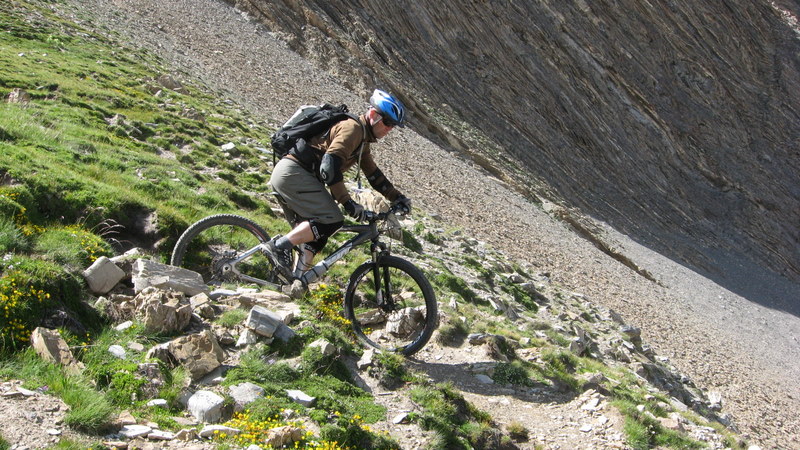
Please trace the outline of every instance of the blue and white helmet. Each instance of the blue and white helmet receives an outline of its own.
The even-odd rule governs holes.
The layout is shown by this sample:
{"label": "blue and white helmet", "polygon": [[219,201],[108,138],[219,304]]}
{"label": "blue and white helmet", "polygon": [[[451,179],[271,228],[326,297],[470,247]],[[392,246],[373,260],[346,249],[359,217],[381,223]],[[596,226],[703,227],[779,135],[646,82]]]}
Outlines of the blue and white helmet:
{"label": "blue and white helmet", "polygon": [[370,105],[374,108],[381,114],[386,125],[404,127],[405,125],[405,108],[401,102],[396,98],[384,91],[376,89],[370,98]]}

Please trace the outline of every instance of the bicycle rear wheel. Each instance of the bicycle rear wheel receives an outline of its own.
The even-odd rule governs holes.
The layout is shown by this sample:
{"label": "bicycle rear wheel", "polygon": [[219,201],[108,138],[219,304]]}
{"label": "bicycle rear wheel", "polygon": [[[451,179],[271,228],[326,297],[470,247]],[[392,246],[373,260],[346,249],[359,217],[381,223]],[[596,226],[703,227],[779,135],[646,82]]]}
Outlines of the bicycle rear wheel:
{"label": "bicycle rear wheel", "polygon": [[[181,235],[172,253],[171,264],[189,269],[200,273],[207,284],[218,285],[227,282],[243,282],[264,285],[277,285],[284,281],[280,279],[274,265],[258,246],[269,241],[270,237],[267,232],[253,221],[237,215],[223,214],[206,217],[193,224]],[[251,255],[244,257],[248,251],[252,251]]]}
{"label": "bicycle rear wheel", "polygon": [[366,344],[376,348],[400,353],[409,356],[421,349],[429,340],[438,322],[437,305],[433,289],[421,270],[406,260],[392,256],[382,256],[378,263],[368,262],[358,267],[352,275],[345,294],[345,313],[357,337]]}

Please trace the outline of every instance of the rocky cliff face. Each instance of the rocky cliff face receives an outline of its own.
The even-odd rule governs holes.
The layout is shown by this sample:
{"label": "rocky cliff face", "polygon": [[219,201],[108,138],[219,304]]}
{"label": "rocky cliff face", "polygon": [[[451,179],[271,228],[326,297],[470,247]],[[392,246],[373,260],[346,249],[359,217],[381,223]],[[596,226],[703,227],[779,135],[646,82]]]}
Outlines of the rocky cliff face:
{"label": "rocky cliff face", "polygon": [[448,3],[318,0],[227,0],[283,35],[293,48],[363,92],[380,85],[398,93],[415,113],[411,127],[441,143],[470,155],[532,196],[564,202],[608,223],[647,245],[736,288],[736,276],[764,268],[789,280],[800,281],[800,32],[796,24],[797,4],[758,0],[678,3],[625,0],[594,2],[505,2],[488,0]]}

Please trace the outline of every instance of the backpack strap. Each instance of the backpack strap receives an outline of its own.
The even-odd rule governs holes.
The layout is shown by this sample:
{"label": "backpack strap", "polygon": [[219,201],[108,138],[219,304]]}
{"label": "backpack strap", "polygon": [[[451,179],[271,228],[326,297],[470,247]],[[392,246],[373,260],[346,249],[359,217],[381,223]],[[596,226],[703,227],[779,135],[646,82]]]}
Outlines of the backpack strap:
{"label": "backpack strap", "polygon": [[356,180],[359,191],[362,189],[361,180],[361,172],[362,174],[361,165],[361,158],[363,153],[363,149],[366,141],[366,129],[365,125],[361,121],[359,117],[348,113],[349,117],[355,120],[361,125],[362,131],[362,138],[361,143],[358,149],[357,148],[358,156],[357,171]]}

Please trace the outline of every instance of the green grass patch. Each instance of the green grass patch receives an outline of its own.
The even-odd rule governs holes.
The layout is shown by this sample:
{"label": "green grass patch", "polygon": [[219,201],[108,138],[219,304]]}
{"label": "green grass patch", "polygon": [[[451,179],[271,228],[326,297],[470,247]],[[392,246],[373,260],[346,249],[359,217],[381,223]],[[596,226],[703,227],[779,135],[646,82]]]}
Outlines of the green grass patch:
{"label": "green grass patch", "polygon": [[349,320],[345,318],[342,309],[344,295],[337,284],[323,283],[309,293],[308,297],[316,318],[332,324],[341,330],[346,333],[351,333],[351,324]]}
{"label": "green grass patch", "polygon": [[534,365],[533,370],[545,378],[553,382],[571,390],[576,391],[580,389],[581,383],[574,375],[579,364],[579,358],[567,350],[555,349],[543,349],[541,356],[544,364],[540,365]]}
{"label": "green grass patch", "polygon": [[138,365],[137,359],[120,359],[109,352],[110,345],[126,341],[118,336],[112,329],[106,329],[85,351],[81,352],[81,359],[86,365],[85,374],[92,379],[98,389],[104,392],[112,403],[121,407],[133,407],[137,401],[144,400],[142,388],[147,381],[141,376],[137,375]]}
{"label": "green grass patch", "polygon": [[64,419],[65,424],[73,428],[89,432],[99,432],[108,426],[113,417],[114,408],[107,400],[103,394],[91,388],[87,380],[80,377],[66,374],[62,367],[44,361],[29,348],[12,359],[0,359],[0,377],[25,380],[25,386],[30,389],[40,388],[46,392],[60,397],[70,408]]}
{"label": "green grass patch", "polygon": [[166,400],[169,408],[169,412],[176,412],[181,410],[182,406],[179,400],[185,386],[189,384],[189,375],[184,367],[180,366],[170,369],[162,365],[164,363],[159,363],[163,377],[164,383],[159,390],[157,397]]}
{"label": "green grass patch", "polygon": [[452,384],[446,383],[433,386],[416,386],[410,390],[410,398],[422,409],[422,413],[413,415],[414,420],[418,422],[423,429],[435,431],[436,435],[430,447],[438,449],[457,449],[484,448],[483,441],[485,437],[485,430],[492,429],[493,425],[491,418],[487,413],[479,410],[465,400],[461,394],[456,391]]}
{"label": "green grass patch", "polygon": [[475,304],[487,304],[488,302],[481,299],[469,286],[464,280],[452,274],[448,269],[444,268],[442,271],[432,276],[427,276],[436,291],[438,297],[444,298],[450,295],[455,294],[462,298],[464,302]]}
{"label": "green grass patch", "polygon": [[550,340],[552,342],[557,345],[561,347],[569,347],[571,341],[565,336],[559,332],[553,329],[548,329],[543,332]]}
{"label": "green grass patch", "polygon": [[22,253],[27,252],[30,246],[30,240],[16,224],[6,216],[0,217],[0,254],[4,255],[8,253]]}
{"label": "green grass patch", "polygon": [[242,309],[235,308],[237,309],[231,309],[226,311],[218,317],[215,322],[220,325],[229,328],[242,324],[248,316],[248,312]]}
{"label": "green grass patch", "polygon": [[70,439],[61,439],[56,443],[52,446],[48,447],[47,446],[48,450],[105,450],[108,448],[104,445],[99,443],[92,444],[84,442],[77,441]]}
{"label": "green grass patch", "polygon": [[364,422],[360,416],[349,417],[345,415],[335,415],[332,421],[321,428],[320,433],[320,437],[327,442],[335,442],[343,448],[347,448],[393,450],[401,448],[398,443],[385,434],[373,431],[369,425]]}
{"label": "green grass patch", "polygon": [[307,394],[317,398],[316,409],[327,412],[340,412],[344,415],[349,416],[359,415],[366,423],[374,423],[385,418],[386,408],[375,403],[372,396],[357,386],[329,375],[323,376],[311,375],[296,381],[293,385]]}
{"label": "green grass patch", "polygon": [[539,307],[531,295],[521,287],[519,285],[508,282],[503,284],[501,289],[513,297],[515,301],[525,307],[530,313],[534,313],[538,311]]}
{"label": "green grass patch", "polygon": [[313,410],[309,411],[310,417],[324,424],[330,414],[337,411],[348,416],[359,415],[366,423],[373,423],[384,418],[385,408],[375,404],[371,395],[353,384],[349,371],[335,355],[325,356],[316,348],[307,348],[302,353],[301,363],[298,368],[291,367],[266,346],[259,346],[244,353],[238,366],[232,369],[226,376],[225,384],[229,385],[247,381],[255,383],[265,388],[271,398],[261,400],[259,404],[250,407],[255,417],[266,417],[285,408],[304,410],[300,405],[292,403],[286,398],[285,389],[298,389],[318,399]]}
{"label": "green grass patch", "polygon": [[532,386],[534,385],[533,381],[530,377],[529,369],[524,366],[520,361],[513,361],[509,363],[499,363],[495,368],[492,378],[497,384],[509,385]]}
{"label": "green grass patch", "polygon": [[402,236],[402,241],[404,246],[410,250],[417,253],[422,253],[423,249],[422,245],[417,239],[415,235],[411,233],[406,229],[401,230]]}
{"label": "green grass patch", "polygon": [[390,352],[378,352],[373,360],[374,364],[369,370],[369,375],[377,379],[380,385],[387,389],[396,389],[408,383],[419,383],[423,381],[422,377],[407,367],[407,360],[402,356],[398,354]]}
{"label": "green grass patch", "polygon": [[299,372],[283,362],[280,362],[267,346],[259,345],[243,353],[239,363],[236,367],[230,370],[226,376],[225,384],[235,384],[240,382],[249,381],[257,384],[279,386],[289,383],[300,376]]}
{"label": "green grass patch", "polygon": [[436,340],[443,345],[457,347],[463,344],[470,331],[468,323],[458,317],[451,317],[447,322],[439,327]]}
{"label": "green grass patch", "polygon": [[[88,229],[108,219],[120,224],[128,235],[138,233],[142,217],[155,212],[159,220],[155,223],[162,235],[175,238],[190,222],[212,212],[250,211],[262,223],[269,224],[276,220],[262,199],[243,193],[241,187],[258,191],[265,188],[264,165],[250,145],[238,145],[236,155],[224,156],[218,146],[227,141],[259,143],[271,131],[217,99],[190,86],[191,96],[164,89],[159,97],[155,97],[156,80],[164,71],[159,61],[146,52],[128,48],[54,16],[50,9],[32,2],[15,2],[5,6],[0,14],[5,31],[0,38],[0,95],[6,96],[13,90],[24,90],[31,99],[26,103],[0,103],[0,173],[12,178],[31,195],[26,201],[0,196],[0,210],[26,214],[34,225],[83,222]],[[234,176],[228,181],[197,174],[208,163],[220,165]]]}
{"label": "green grass patch", "polygon": [[693,449],[704,448],[705,444],[694,440],[679,432],[665,428],[655,419],[644,412],[640,412],[634,403],[618,400],[611,403],[621,411],[625,417],[623,429],[626,436],[626,443],[634,449],[667,448]]}
{"label": "green grass patch", "polygon": [[300,370],[305,374],[323,376],[331,376],[346,382],[352,382],[352,378],[349,370],[335,353],[328,355],[324,355],[319,347],[305,347],[301,354],[301,361]]}
{"label": "green grass patch", "polygon": [[36,239],[34,250],[45,258],[54,262],[72,271],[76,271],[84,269],[91,265],[99,256],[113,256],[111,246],[99,236],[77,225],[70,225],[66,226],[47,227]]}
{"label": "green grass patch", "polygon": [[81,301],[83,289],[82,280],[67,272],[60,266],[54,263],[24,256],[13,256],[0,260],[0,352],[12,352],[27,345],[33,330],[47,313],[59,309],[68,311],[75,317],[80,317],[83,325],[91,330],[98,329],[102,324],[99,315],[90,307]]}
{"label": "green grass patch", "polygon": [[526,426],[520,422],[515,420],[511,422],[506,425],[506,430],[511,438],[513,440],[519,442],[526,442],[529,440],[529,436],[530,432]]}

